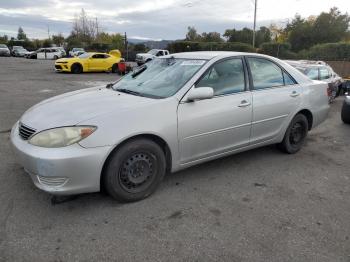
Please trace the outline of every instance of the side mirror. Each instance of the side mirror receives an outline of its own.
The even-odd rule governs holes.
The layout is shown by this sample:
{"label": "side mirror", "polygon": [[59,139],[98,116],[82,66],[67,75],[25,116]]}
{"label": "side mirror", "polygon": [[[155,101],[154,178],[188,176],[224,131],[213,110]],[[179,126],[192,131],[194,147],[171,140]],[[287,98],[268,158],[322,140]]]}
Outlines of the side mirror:
{"label": "side mirror", "polygon": [[187,101],[191,101],[200,100],[209,99],[213,98],[214,94],[214,92],[213,88],[209,87],[197,87],[199,88],[194,88],[190,90],[187,97]]}

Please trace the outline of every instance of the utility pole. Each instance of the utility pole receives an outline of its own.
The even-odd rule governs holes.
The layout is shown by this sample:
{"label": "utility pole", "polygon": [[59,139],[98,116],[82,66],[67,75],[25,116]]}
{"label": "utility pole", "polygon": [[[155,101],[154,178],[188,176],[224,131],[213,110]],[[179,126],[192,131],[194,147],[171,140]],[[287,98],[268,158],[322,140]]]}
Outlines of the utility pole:
{"label": "utility pole", "polygon": [[255,41],[256,25],[256,21],[257,5],[257,0],[255,0],[254,14],[254,18],[253,33],[253,40],[252,45],[254,49],[255,46]]}
{"label": "utility pole", "polygon": [[128,61],[128,44],[127,35],[125,31],[124,36],[124,42],[126,54],[126,61]]}
{"label": "utility pole", "polygon": [[50,38],[50,30],[49,25],[47,25],[48,37],[49,40]]}

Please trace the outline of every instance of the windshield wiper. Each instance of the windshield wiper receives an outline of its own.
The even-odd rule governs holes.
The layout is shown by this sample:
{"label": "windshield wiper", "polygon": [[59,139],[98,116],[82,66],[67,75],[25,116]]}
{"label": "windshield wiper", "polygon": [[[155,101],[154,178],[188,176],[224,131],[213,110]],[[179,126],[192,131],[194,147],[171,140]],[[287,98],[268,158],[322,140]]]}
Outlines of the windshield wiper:
{"label": "windshield wiper", "polygon": [[140,92],[134,91],[127,89],[122,88],[118,89],[115,89],[115,90],[120,92],[134,95],[139,96],[143,96]]}
{"label": "windshield wiper", "polygon": [[143,66],[134,71],[131,76],[134,78],[138,75],[145,71],[147,69],[147,65],[143,65]]}

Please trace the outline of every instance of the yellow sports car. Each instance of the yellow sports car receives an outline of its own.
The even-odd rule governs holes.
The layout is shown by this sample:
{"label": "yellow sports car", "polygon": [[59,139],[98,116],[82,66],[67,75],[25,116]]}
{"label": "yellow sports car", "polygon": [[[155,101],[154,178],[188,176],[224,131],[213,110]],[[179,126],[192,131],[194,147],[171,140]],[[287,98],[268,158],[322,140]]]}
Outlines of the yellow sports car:
{"label": "yellow sports car", "polygon": [[84,53],[76,57],[68,58],[62,58],[55,61],[55,67],[56,71],[61,72],[69,72],[77,74],[84,72],[97,72],[102,71],[111,72],[115,73],[118,72],[118,64],[121,59],[121,54],[119,50],[113,50],[109,52],[109,54],[105,53],[101,53],[93,52]]}

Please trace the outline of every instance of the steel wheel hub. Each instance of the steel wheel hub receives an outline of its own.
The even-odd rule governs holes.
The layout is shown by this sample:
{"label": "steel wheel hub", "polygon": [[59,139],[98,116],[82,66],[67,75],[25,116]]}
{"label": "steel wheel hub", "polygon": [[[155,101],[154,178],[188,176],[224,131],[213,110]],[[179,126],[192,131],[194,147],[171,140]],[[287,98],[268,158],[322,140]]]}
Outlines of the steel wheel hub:
{"label": "steel wheel hub", "polygon": [[154,173],[154,157],[146,153],[136,153],[129,157],[130,158],[125,159],[119,172],[119,180],[124,188],[129,192],[138,192],[143,190],[147,185]]}

